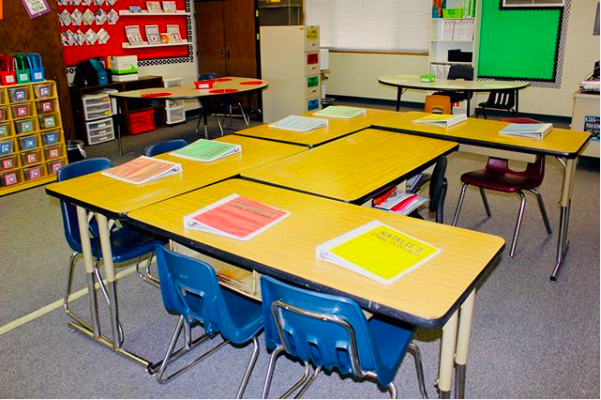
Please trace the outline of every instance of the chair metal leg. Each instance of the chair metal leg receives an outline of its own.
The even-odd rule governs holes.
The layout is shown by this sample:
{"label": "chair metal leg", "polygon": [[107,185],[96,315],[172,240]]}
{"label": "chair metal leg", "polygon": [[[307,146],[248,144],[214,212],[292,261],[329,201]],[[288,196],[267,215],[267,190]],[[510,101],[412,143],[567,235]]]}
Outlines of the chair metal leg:
{"label": "chair metal leg", "polygon": [[530,191],[536,195],[541,213],[546,230],[549,236],[553,235],[552,234],[552,230],[545,207],[543,199],[541,194],[535,189],[530,189]]}
{"label": "chair metal leg", "polygon": [[141,268],[141,264],[142,256],[139,257],[136,263],[136,271],[138,275],[142,280],[151,285],[155,287],[160,287],[160,282],[157,278],[152,275],[150,271],[152,260],[154,257],[154,251],[152,251],[146,263],[144,270]]}
{"label": "chair metal leg", "polygon": [[490,218],[492,216],[491,212],[487,198],[486,194],[483,188],[479,188],[482,199],[485,209],[488,218]]}
{"label": "chair metal leg", "polygon": [[67,284],[65,296],[63,302],[63,308],[67,315],[71,316],[72,314],[69,307],[69,298],[72,290],[72,286],[74,275],[75,263],[76,259],[80,252],[74,252],[70,257],[69,264],[69,268]]}
{"label": "chair metal leg", "polygon": [[315,380],[317,376],[321,371],[322,367],[317,367],[314,371],[314,372],[308,380],[303,386],[300,390],[295,397],[295,399],[300,399],[302,396]]}
{"label": "chair metal leg", "polygon": [[390,382],[388,386],[386,387],[388,388],[390,393],[391,399],[396,399],[398,396],[398,391],[394,383],[395,382]]}
{"label": "chair metal leg", "polygon": [[410,342],[408,346],[408,351],[414,358],[420,393],[423,400],[428,398],[427,390],[426,390],[421,352],[418,346],[414,342]]}
{"label": "chair metal leg", "polygon": [[519,211],[516,224],[514,231],[509,257],[513,258],[521,226],[524,212],[526,203],[525,194],[521,191],[516,192],[521,198],[521,202]]}
{"label": "chair metal leg", "polygon": [[247,386],[248,382],[257,360],[259,353],[260,349],[258,339],[257,337],[253,337],[253,352],[250,359],[248,364],[236,397],[237,399],[241,399]]}
{"label": "chair metal leg", "polygon": [[311,370],[310,365],[308,362],[304,362],[304,365],[305,369],[301,378],[296,382],[283,394],[279,397],[280,399],[287,398],[306,382],[309,378],[310,368]]}
{"label": "chair metal leg", "polygon": [[[180,357],[187,352],[187,349],[179,350],[174,353],[175,346],[182,331],[183,325],[185,321],[181,315],[171,341],[169,345],[168,350],[160,366],[156,380],[161,384],[165,384],[193,367],[219,350],[230,342],[229,340],[225,340],[209,350],[187,365],[181,368],[166,378],[163,377],[169,363]],[[205,335],[191,345],[194,347],[204,341],[209,337],[214,337],[214,335]],[[153,367],[148,370],[152,373]]]}
{"label": "chair metal leg", "polygon": [[452,226],[456,226],[457,224],[462,205],[468,185],[466,182],[461,188],[461,192],[455,212],[452,224]]}
{"label": "chair metal leg", "polygon": [[[110,297],[106,287],[104,283],[98,267],[100,259],[95,261],[94,268],[94,274],[95,276],[104,298],[110,309],[111,304]],[[122,346],[125,339],[124,336],[124,331],[120,321],[118,323],[118,340],[119,346]]]}
{"label": "chair metal leg", "polygon": [[284,349],[278,346],[273,352],[270,357],[265,380],[262,392],[261,399],[266,399],[268,395],[272,380],[275,367],[276,360],[278,356]]}

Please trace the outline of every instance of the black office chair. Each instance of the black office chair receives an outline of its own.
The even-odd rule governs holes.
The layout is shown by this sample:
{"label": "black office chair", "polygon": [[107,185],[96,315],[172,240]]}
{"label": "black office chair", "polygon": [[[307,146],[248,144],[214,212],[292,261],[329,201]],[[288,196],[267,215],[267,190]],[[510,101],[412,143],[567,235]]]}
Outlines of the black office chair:
{"label": "black office chair", "polygon": [[487,109],[492,109],[496,110],[507,111],[509,115],[515,117],[517,113],[515,107],[515,91],[496,91],[490,92],[489,96],[486,102],[480,102],[476,111],[476,117],[477,119],[481,109],[483,114],[485,119],[487,119],[486,112]]}
{"label": "black office chair", "polygon": [[[451,65],[447,78],[449,80],[455,80],[459,79],[472,81],[474,77],[474,70],[471,65],[461,64]],[[463,101],[471,98],[473,94],[470,92],[443,91],[434,93],[434,95],[441,95],[450,97],[451,103],[455,103]]]}
{"label": "black office chair", "polygon": [[[446,177],[445,178],[448,161],[446,156],[441,156],[437,161],[435,168],[429,180],[430,184],[429,191],[429,198],[430,198],[428,206],[429,211],[435,213],[435,221],[438,223],[444,223],[444,206],[448,185]],[[414,218],[423,219],[417,209],[408,215],[409,216]],[[424,182],[428,181],[426,178]]]}
{"label": "black office chair", "polygon": [[[222,136],[224,135],[224,126],[226,118],[229,116],[230,120],[230,126],[226,129],[232,129],[232,117],[234,108],[239,109],[242,117],[243,117],[246,127],[249,127],[249,122],[239,99],[233,98],[220,96],[220,103],[216,106],[222,111],[223,117],[223,121],[221,121],[217,118],[218,125]],[[202,119],[204,122],[204,128],[205,138],[208,138],[208,129],[207,118],[210,113],[211,115],[215,105],[210,98],[203,104],[201,102],[201,107],[206,107],[208,108],[203,110]],[[217,73],[213,72],[206,73],[198,74],[198,81],[217,79],[218,77]],[[196,129],[196,133],[199,134],[201,118],[199,118]]]}

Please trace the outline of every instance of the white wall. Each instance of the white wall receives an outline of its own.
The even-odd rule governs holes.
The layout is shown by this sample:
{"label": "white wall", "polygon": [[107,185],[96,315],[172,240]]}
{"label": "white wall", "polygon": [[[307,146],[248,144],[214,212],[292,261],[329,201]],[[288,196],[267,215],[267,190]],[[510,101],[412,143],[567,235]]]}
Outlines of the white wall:
{"label": "white wall", "polygon": [[[597,0],[572,0],[569,19],[561,85],[560,89],[551,89],[530,87],[520,92],[520,112],[547,115],[572,116],[572,95],[578,88],[579,82],[592,72],[594,62],[599,60],[599,36],[592,36]],[[330,52],[330,78],[327,84],[327,93],[332,96],[341,95],[377,99],[396,100],[396,88],[385,86],[378,83],[377,77],[389,74],[423,74],[428,72],[428,55],[422,55],[344,53]],[[425,92],[409,91],[402,97],[405,101],[424,102]],[[486,96],[480,95],[479,101],[484,101]]]}

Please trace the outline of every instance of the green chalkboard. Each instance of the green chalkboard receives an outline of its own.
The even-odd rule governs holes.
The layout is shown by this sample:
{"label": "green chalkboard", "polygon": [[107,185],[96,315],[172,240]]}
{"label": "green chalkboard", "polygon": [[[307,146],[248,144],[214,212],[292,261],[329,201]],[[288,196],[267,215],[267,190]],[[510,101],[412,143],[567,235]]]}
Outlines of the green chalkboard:
{"label": "green chalkboard", "polygon": [[518,79],[551,82],[555,80],[556,74],[562,14],[562,9],[555,8],[549,9],[501,9],[499,0],[487,0],[482,2],[482,12],[478,66],[478,77],[509,79]]}

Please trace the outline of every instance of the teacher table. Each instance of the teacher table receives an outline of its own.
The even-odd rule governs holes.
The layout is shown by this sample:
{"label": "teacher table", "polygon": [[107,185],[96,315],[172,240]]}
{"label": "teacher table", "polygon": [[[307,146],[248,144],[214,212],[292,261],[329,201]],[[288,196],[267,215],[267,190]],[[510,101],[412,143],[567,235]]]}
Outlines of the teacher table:
{"label": "teacher table", "polygon": [[562,129],[554,129],[542,139],[534,139],[516,136],[499,135],[499,131],[509,124],[505,122],[470,118],[466,122],[447,128],[412,123],[412,121],[429,114],[417,112],[408,112],[387,120],[374,124],[379,128],[430,138],[435,138],[472,145],[519,152],[543,156],[555,156],[564,168],[563,181],[560,202],[560,222],[555,266],[550,278],[554,282],[558,275],[569,246],[568,233],[570,206],[572,197],[574,176],[577,163],[577,158],[587,144],[589,137],[589,133]]}
{"label": "teacher table", "polygon": [[[206,99],[222,96],[254,91],[265,88],[269,84],[265,81],[254,78],[234,77],[224,77],[212,80],[212,88],[202,89],[197,89],[192,86],[186,86],[163,88],[153,88],[113,93],[109,93],[110,97],[130,99],[165,100],[198,100],[202,106],[202,117],[207,117],[207,104]],[[120,130],[118,130],[118,143],[120,156],[122,156],[122,146]],[[205,137],[208,137],[207,127],[205,125]]]}
{"label": "teacher table", "polygon": [[[519,106],[519,90],[528,86],[529,82],[501,81],[470,81],[458,80],[436,79],[435,82],[421,82],[419,76],[411,75],[386,75],[378,78],[378,81],[385,85],[397,87],[397,91],[396,110],[399,111],[402,94],[409,89],[432,91],[458,91],[470,93],[481,92],[504,91],[514,91],[516,100],[515,109],[517,114]],[[469,118],[470,110],[470,95],[467,98],[467,115]]]}
{"label": "teacher table", "polygon": [[[370,312],[384,314],[418,326],[429,328],[443,326],[438,386],[443,397],[450,395],[454,362],[457,366],[458,393],[462,395],[468,351],[475,289],[504,247],[504,241],[499,237],[454,227],[401,216],[379,210],[357,206],[245,180],[231,179],[131,212],[128,216],[130,223],[173,240],[215,258],[288,281],[311,290],[351,297]],[[316,246],[373,220],[377,220],[442,249],[436,257],[390,285],[383,285],[371,279],[330,263],[316,259],[315,252]],[[238,194],[290,212],[288,217],[249,241],[242,241],[185,228],[182,217],[232,194]]]}
{"label": "teacher table", "polygon": [[356,133],[281,160],[255,168],[249,168],[241,173],[244,178],[347,202],[360,204],[378,195],[389,187],[399,183],[411,175],[434,164],[439,156],[448,154],[459,147],[456,143],[407,135],[397,136],[398,133],[374,129],[366,129]]}
{"label": "teacher table", "polygon": [[97,220],[110,300],[112,339],[102,335],[99,322],[94,290],[90,291],[89,296],[91,315],[91,325],[78,318],[74,318],[68,325],[117,353],[140,363],[146,367],[151,366],[148,361],[122,348],[119,339],[118,329],[119,323],[116,289],[116,278],[111,249],[109,219],[123,218],[132,211],[237,175],[247,168],[259,166],[306,150],[301,147],[243,137],[229,136],[215,140],[242,145],[242,152],[210,163],[198,162],[165,154],[158,156],[158,158],[179,163],[183,166],[183,172],[141,185],[133,185],[96,173],[52,184],[46,187],[47,194],[76,205],[86,274],[88,278],[88,287],[93,288],[95,283],[94,271],[90,244],[88,210],[92,211]]}
{"label": "teacher table", "polygon": [[[269,127],[269,123],[253,127],[236,132],[235,135],[247,136],[257,138],[281,142],[306,146],[310,148],[328,143],[329,142],[346,136],[365,128],[369,127],[375,123],[398,115],[397,112],[375,109],[365,108],[365,114],[350,119],[332,118],[318,116],[314,117],[328,120],[328,126],[307,132],[298,132],[273,128]],[[304,116],[311,117],[318,111],[304,113]]]}

